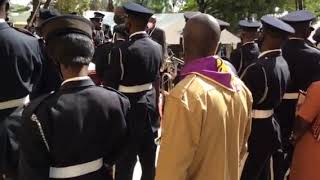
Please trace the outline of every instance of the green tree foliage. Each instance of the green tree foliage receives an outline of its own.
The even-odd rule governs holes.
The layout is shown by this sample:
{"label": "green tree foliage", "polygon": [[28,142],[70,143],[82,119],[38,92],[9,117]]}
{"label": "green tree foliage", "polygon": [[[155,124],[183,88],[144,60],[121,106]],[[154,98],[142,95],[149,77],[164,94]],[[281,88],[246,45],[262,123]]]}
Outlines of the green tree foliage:
{"label": "green tree foliage", "polygon": [[265,14],[271,14],[275,13],[276,6],[281,11],[286,3],[292,0],[240,0],[242,1],[236,0],[187,0],[183,10],[197,10],[206,13],[210,14],[218,18],[225,20],[229,22],[233,25],[230,29],[235,29],[238,21],[243,18],[248,17],[255,16],[258,18]]}
{"label": "green tree foliage", "polygon": [[315,13],[319,16],[320,16],[320,0],[305,0],[304,5],[306,6],[306,10],[307,9],[314,12]]}
{"label": "green tree foliage", "polygon": [[[283,13],[285,11],[291,11],[296,9],[296,4],[297,0],[237,0],[186,0],[186,3],[183,8],[183,11],[199,11],[207,13],[212,15],[216,17],[230,22],[232,26],[230,30],[235,30],[237,27],[237,22],[242,18],[255,16],[255,17],[259,18],[264,15],[267,14]],[[320,15],[320,0],[298,0],[303,2],[305,8]]]}
{"label": "green tree foliage", "polygon": [[100,0],[91,0],[90,5],[90,10],[102,10],[103,9],[102,5],[102,1]]}
{"label": "green tree foliage", "polygon": [[[182,1],[180,0],[130,0],[131,2],[135,2],[143,5],[149,8],[154,10],[154,11],[158,13],[173,12],[174,5],[179,1]],[[116,5],[120,5],[124,3],[128,2],[128,0],[114,0],[114,4]]]}
{"label": "green tree foliage", "polygon": [[90,0],[58,0],[56,4],[55,3],[55,8],[61,12],[62,13],[67,13],[76,12],[80,14],[83,14],[83,12],[89,9],[90,9]]}

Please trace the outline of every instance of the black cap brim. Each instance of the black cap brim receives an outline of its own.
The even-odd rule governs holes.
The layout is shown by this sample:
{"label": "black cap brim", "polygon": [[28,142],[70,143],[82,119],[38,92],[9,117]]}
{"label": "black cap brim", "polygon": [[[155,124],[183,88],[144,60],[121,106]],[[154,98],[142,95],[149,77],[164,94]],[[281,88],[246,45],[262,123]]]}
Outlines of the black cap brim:
{"label": "black cap brim", "polygon": [[260,28],[262,24],[260,22],[256,21],[241,20],[240,22],[239,20],[239,27],[243,29],[256,29]]}
{"label": "black cap brim", "polygon": [[106,16],[102,13],[98,12],[94,12],[94,16],[99,18],[103,18],[102,19]]}
{"label": "black cap brim", "polygon": [[269,15],[266,15],[261,18],[262,25],[263,23],[263,28],[268,28],[280,31],[284,33],[291,34],[295,33],[295,31],[293,27],[292,27],[288,24],[279,19]]}
{"label": "black cap brim", "polygon": [[123,5],[123,7],[124,9],[128,15],[132,15],[137,17],[146,18],[150,18],[154,13],[155,12],[143,6],[136,3],[130,2],[129,2]]}
{"label": "black cap brim", "polygon": [[83,17],[71,15],[67,15],[63,16],[60,16],[52,18],[44,22],[43,23],[40,28],[41,35],[47,40],[60,35],[64,34],[77,33],[85,35],[89,37],[90,38],[92,38],[92,23]]}
{"label": "black cap brim", "polygon": [[316,17],[315,14],[312,13],[308,11],[304,10],[299,10],[301,11],[296,11],[289,13],[281,18],[281,20],[282,20],[288,23],[300,23],[309,22],[313,21]]}

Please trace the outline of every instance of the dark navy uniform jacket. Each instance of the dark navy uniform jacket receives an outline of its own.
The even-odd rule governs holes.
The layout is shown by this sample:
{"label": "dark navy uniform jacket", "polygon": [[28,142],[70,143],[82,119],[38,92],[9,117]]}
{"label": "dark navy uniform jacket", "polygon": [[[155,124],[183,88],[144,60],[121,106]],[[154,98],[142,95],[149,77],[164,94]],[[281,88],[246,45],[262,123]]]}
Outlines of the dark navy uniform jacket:
{"label": "dark navy uniform jacket", "polygon": [[[102,158],[105,163],[112,166],[121,154],[123,145],[127,143],[127,128],[125,120],[126,114],[130,107],[129,100],[124,96],[113,90],[100,87],[94,85],[93,81],[88,79],[68,82],[62,85],[58,91],[43,100],[33,113],[37,116],[43,130],[45,138],[49,147],[49,151],[47,148],[43,138],[38,124],[31,119],[30,109],[38,99],[33,100],[30,105],[26,107],[23,115],[24,123],[20,133],[21,145],[21,157],[19,169],[19,175],[21,180],[44,180],[49,179],[49,167],[67,167],[89,162]],[[104,167],[95,172],[72,179],[78,180],[108,180],[113,179],[105,173],[108,173]]]}
{"label": "dark navy uniform jacket", "polygon": [[282,49],[283,55],[289,66],[291,74],[291,81],[288,88],[288,92],[293,93],[299,92],[299,90],[306,91],[308,87],[312,84],[312,82],[316,81],[320,79],[320,52],[319,50],[308,45],[304,40],[296,39],[289,39],[284,45]]}
{"label": "dark navy uniform jacket", "polygon": [[[244,72],[242,79],[245,83],[252,93],[253,97],[253,110],[271,110],[277,108],[280,104],[283,96],[286,91],[287,86],[290,78],[290,74],[288,66],[286,62],[282,56],[280,50],[273,51],[269,51],[268,53],[262,53],[259,57],[256,63],[249,66]],[[253,120],[253,125],[251,136],[249,143],[249,150],[250,148],[250,142],[254,144],[257,139],[254,137],[258,137],[261,145],[261,140],[265,140],[266,147],[279,148],[280,144],[280,131],[278,123],[275,120],[274,116],[269,117],[271,118],[263,119]]]}
{"label": "dark navy uniform jacket", "polygon": [[[118,90],[119,85],[126,86],[137,86],[156,82],[159,78],[159,72],[162,59],[162,50],[160,45],[152,40],[146,32],[140,32],[130,37],[129,41],[122,44],[117,48],[115,48],[111,51],[109,63],[105,71],[104,80],[107,85],[112,87]],[[151,129],[151,127],[158,128],[160,125],[159,118],[157,118],[157,109],[155,89],[153,88],[152,90],[135,93],[125,93],[125,95],[129,97],[132,109],[138,108],[132,111],[129,119],[132,118],[132,122],[135,122],[134,129],[147,129]]]}
{"label": "dark navy uniform jacket", "polygon": [[239,76],[241,76],[244,70],[251,64],[255,62],[255,61],[258,57],[260,53],[260,51],[258,46],[259,45],[254,42],[248,42],[238,48],[232,52],[230,57],[230,61],[236,69]]}
{"label": "dark navy uniform jacket", "polygon": [[[283,45],[282,50],[283,56],[287,62],[289,66],[291,76],[291,80],[287,89],[287,93],[299,93],[299,90],[306,91],[309,86],[315,81],[320,80],[320,51],[317,49],[310,46],[302,39],[290,39]],[[295,118],[296,105],[297,99],[284,99],[280,107],[276,111],[277,116],[278,116],[281,128],[284,144],[286,146],[290,146],[289,138],[291,134]]]}
{"label": "dark navy uniform jacket", "polygon": [[112,49],[112,48],[120,46],[125,40],[117,40],[113,43],[111,42],[105,43],[95,48],[95,51],[92,62],[96,64],[96,72],[98,76],[100,79],[104,79],[105,73],[105,71],[108,67],[109,55]]}
{"label": "dark navy uniform jacket", "polygon": [[[37,83],[41,73],[41,50],[37,39],[17,31],[4,22],[5,23],[0,23],[0,76],[0,80],[2,83],[0,90],[0,102],[5,102],[11,100],[19,99],[27,96],[31,91],[36,83]],[[4,173],[4,169],[8,169],[8,166],[15,166],[17,156],[16,152],[18,145],[15,138],[17,129],[20,125],[21,120],[20,118],[21,112],[16,112],[11,118],[7,118],[11,115],[18,109],[15,108],[0,110],[0,174]]]}

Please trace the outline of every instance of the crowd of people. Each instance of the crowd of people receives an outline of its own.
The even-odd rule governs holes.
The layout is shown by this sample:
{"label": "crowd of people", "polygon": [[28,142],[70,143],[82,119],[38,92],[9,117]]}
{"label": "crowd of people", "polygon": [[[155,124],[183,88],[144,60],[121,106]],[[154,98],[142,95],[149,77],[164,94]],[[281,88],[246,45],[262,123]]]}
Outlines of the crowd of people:
{"label": "crowd of people", "polygon": [[[226,27],[226,23],[210,15],[198,12],[185,13],[186,22],[181,39],[184,65],[174,81],[175,87],[161,96],[160,86],[162,74],[160,70],[168,55],[165,32],[156,26],[157,20],[152,10],[135,3],[129,2],[116,9],[114,19],[117,25],[113,28],[102,25],[104,14],[96,12],[90,20],[76,14],[62,15],[54,10],[41,9],[36,19],[34,33],[12,28],[6,21],[9,8],[9,0],[0,0],[0,78],[4,83],[0,91],[0,180],[35,180],[58,179],[87,180],[132,180],[136,162],[140,162],[142,171],[141,180],[285,180],[318,180],[320,125],[320,50],[307,39],[312,32],[311,23],[317,16],[305,10],[291,12],[280,18],[269,15],[263,16],[260,20],[248,19],[239,21],[241,43],[232,53],[229,60],[218,56],[221,31]],[[94,65],[95,75],[90,69]],[[158,158],[157,150],[160,146]]]}

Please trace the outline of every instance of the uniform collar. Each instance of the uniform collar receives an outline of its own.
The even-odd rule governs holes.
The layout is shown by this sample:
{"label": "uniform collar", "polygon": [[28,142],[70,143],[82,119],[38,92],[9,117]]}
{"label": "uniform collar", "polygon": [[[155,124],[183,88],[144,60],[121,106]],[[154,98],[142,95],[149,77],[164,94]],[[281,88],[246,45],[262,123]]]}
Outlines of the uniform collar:
{"label": "uniform collar", "polygon": [[129,38],[131,39],[133,37],[137,35],[142,35],[147,34],[146,31],[140,31],[136,32],[130,35]]}
{"label": "uniform collar", "polygon": [[268,50],[261,53],[258,57],[259,58],[261,58],[267,55],[268,54],[272,53],[277,52],[281,53],[281,49],[275,49],[271,50]]}
{"label": "uniform collar", "polygon": [[141,35],[143,37],[149,36],[148,35],[146,31],[139,31],[137,32],[136,32],[130,35],[129,38],[130,39],[132,39],[137,36]]}
{"label": "uniform collar", "polygon": [[248,44],[254,44],[256,42],[254,41],[249,41],[251,42],[247,42],[242,45],[243,46],[247,45]]}
{"label": "uniform collar", "polygon": [[291,40],[299,40],[304,41],[306,40],[302,38],[292,37],[288,39]]}
{"label": "uniform collar", "polygon": [[71,80],[64,83],[63,84],[60,88],[61,90],[70,89],[82,87],[95,86],[94,82],[89,78],[90,79],[84,78],[80,80],[70,79]]}
{"label": "uniform collar", "polygon": [[66,83],[76,81],[88,80],[91,78],[88,76],[83,76],[81,77],[76,77],[67,79],[62,82],[61,86],[65,85]]}

